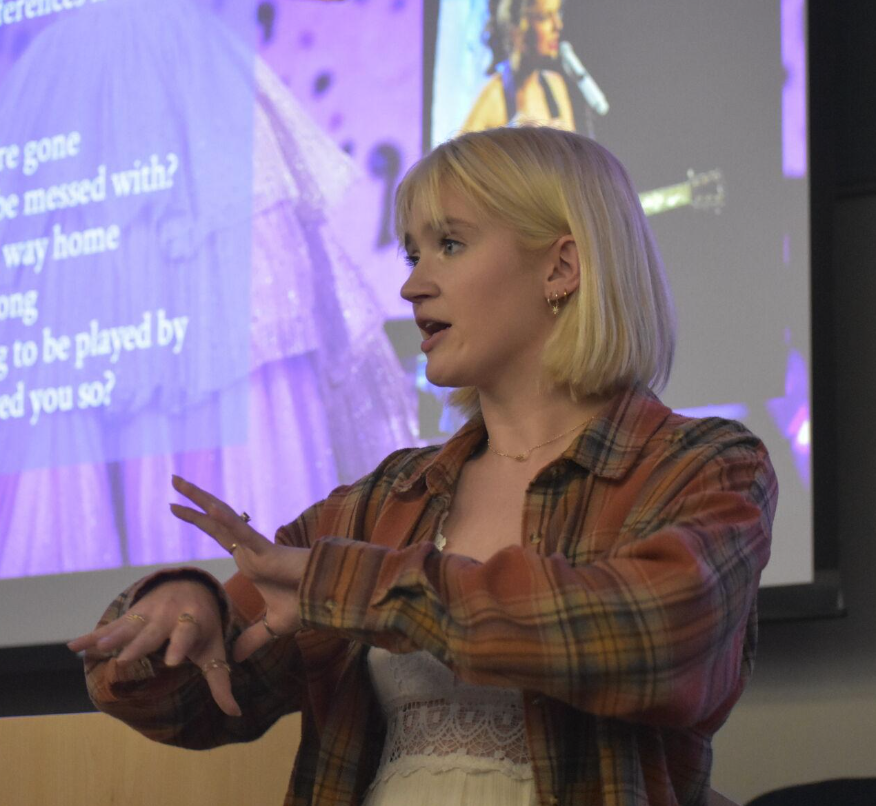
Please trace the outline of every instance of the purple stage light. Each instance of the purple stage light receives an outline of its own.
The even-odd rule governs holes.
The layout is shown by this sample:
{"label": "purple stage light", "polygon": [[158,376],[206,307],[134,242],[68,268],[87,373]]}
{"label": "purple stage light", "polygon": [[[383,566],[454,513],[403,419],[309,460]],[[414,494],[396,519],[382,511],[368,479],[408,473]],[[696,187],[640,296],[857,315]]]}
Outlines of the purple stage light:
{"label": "purple stage light", "polygon": [[808,389],[809,377],[806,362],[801,353],[792,349],[788,356],[785,384],[785,396],[766,401],[766,407],[784,437],[789,443],[799,477],[808,490],[811,482],[811,428]]}
{"label": "purple stage light", "polygon": [[805,177],[807,170],[807,136],[805,0],[782,0],[781,11],[782,62],[786,72],[786,80],[783,88],[782,109],[783,171],[785,177],[792,178]]}

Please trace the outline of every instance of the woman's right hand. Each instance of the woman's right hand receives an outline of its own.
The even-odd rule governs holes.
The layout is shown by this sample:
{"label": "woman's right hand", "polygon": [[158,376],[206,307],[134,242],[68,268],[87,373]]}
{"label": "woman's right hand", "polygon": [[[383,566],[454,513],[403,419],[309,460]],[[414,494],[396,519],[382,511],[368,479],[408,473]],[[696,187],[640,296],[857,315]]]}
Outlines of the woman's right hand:
{"label": "woman's right hand", "polygon": [[164,660],[168,666],[176,666],[187,659],[201,669],[215,701],[222,711],[230,716],[239,716],[241,711],[232,693],[225,649],[220,609],[215,595],[205,585],[195,581],[182,579],[163,582],[138,600],[125,615],[69,642],[68,646],[74,653],[92,649],[105,654],[118,651],[117,662],[121,664],[138,660],[157,651],[167,642]]}

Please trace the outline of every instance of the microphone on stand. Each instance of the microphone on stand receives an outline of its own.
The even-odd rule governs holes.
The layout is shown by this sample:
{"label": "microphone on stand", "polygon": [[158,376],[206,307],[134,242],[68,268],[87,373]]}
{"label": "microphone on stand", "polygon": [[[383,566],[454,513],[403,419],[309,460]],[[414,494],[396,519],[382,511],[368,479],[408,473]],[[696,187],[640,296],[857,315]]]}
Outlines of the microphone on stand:
{"label": "microphone on stand", "polygon": [[559,58],[564,71],[569,78],[576,83],[590,107],[598,114],[604,116],[610,110],[606,97],[584,66],[571,45],[568,41],[561,41],[559,47]]}

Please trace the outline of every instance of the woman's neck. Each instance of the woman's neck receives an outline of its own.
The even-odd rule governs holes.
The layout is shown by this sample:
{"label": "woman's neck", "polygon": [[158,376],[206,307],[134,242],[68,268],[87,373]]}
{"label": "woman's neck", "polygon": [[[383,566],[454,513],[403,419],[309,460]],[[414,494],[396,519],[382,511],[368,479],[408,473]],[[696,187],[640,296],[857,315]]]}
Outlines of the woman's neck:
{"label": "woman's neck", "polygon": [[543,459],[548,454],[560,453],[581,430],[604,409],[611,396],[590,396],[574,401],[567,391],[555,388],[548,391],[503,399],[481,392],[480,402],[491,450],[495,454],[515,457],[523,455],[527,458]]}

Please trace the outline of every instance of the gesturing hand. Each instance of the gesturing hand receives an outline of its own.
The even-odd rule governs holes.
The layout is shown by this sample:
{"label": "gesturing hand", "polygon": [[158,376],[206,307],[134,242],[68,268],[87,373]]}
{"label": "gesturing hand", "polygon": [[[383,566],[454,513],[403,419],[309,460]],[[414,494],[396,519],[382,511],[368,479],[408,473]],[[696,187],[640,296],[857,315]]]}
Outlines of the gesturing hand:
{"label": "gesturing hand", "polygon": [[243,660],[256,650],[281,635],[293,632],[300,627],[298,589],[309,555],[309,549],[279,546],[258,533],[228,505],[216,497],[175,475],[172,482],[175,489],[197,506],[200,510],[172,503],[171,510],[175,516],[196,526],[210,536],[233,556],[239,570],[255,585],[265,602],[266,610],[264,618],[244,631],[235,644],[233,654],[236,661]]}
{"label": "gesturing hand", "polygon": [[240,716],[240,709],[232,694],[226,658],[221,618],[216,595],[200,582],[182,579],[165,581],[136,601],[127,614],[67,644],[75,652],[94,650],[103,653],[118,652],[117,659],[119,663],[133,662],[157,651],[168,641],[164,659],[167,666],[176,666],[186,658],[202,669],[216,704],[229,716]]}

